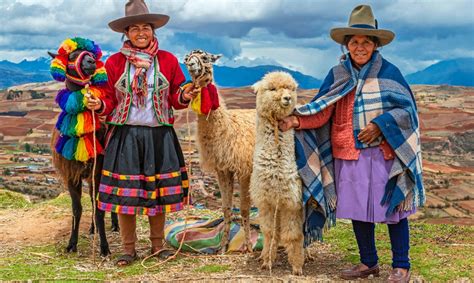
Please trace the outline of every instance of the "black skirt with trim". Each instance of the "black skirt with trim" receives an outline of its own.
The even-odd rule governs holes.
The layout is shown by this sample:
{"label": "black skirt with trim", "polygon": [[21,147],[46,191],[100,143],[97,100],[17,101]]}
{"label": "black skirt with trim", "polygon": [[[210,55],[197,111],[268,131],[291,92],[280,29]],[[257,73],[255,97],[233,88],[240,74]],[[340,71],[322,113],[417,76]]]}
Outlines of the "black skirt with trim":
{"label": "black skirt with trim", "polygon": [[178,139],[173,127],[165,126],[154,127],[125,125],[115,127],[115,131],[110,139],[104,154],[104,161],[98,197],[98,208],[105,211],[114,212],[122,214],[140,214],[152,216],[158,213],[178,211],[182,209],[187,200],[189,183],[183,155]]}

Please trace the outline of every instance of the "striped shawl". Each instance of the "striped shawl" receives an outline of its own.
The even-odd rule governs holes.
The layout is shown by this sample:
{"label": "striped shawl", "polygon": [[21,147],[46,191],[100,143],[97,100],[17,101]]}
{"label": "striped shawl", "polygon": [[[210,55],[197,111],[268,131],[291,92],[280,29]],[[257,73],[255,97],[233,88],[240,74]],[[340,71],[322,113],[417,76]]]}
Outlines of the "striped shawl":
{"label": "striped shawl", "polygon": [[[398,68],[383,58],[376,50],[370,61],[357,73],[352,67],[349,55],[338,65],[332,68],[322,84],[319,92],[311,102],[296,109],[295,115],[305,116],[315,114],[332,105],[351,91],[356,88],[353,117],[353,132],[356,144],[356,148],[361,149],[380,145],[382,137],[370,144],[361,143],[357,138],[362,129],[370,122],[377,124],[386,140],[396,153],[395,159],[389,175],[389,180],[386,185],[382,204],[388,204],[387,216],[399,210],[410,210],[414,207],[423,205],[425,201],[425,193],[422,180],[422,169],[419,124],[415,100],[410,88]],[[331,127],[331,121],[320,128],[307,130],[295,131],[296,156],[299,173],[303,181],[304,191],[303,200],[306,208],[305,235],[305,245],[316,239],[321,239],[321,231],[324,226],[331,227],[335,222],[336,194],[334,179],[334,169],[330,135]]]}

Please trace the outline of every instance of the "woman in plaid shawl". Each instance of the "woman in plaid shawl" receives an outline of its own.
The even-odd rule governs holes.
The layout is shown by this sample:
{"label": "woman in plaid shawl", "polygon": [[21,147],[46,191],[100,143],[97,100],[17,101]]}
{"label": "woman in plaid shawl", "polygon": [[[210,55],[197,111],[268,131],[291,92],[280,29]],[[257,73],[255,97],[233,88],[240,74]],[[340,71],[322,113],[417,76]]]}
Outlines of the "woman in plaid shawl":
{"label": "woman in plaid shawl", "polygon": [[[331,38],[341,44],[350,52],[342,57],[340,64],[332,68],[322,85],[318,94],[311,102],[295,110],[295,114],[280,121],[279,127],[283,132],[293,127],[300,131],[295,131],[298,169],[304,184],[304,204],[319,203],[314,210],[306,209],[307,219],[304,231],[311,236],[320,235],[314,231],[324,222],[331,224],[331,217],[343,218],[351,219],[359,250],[361,263],[342,272],[341,277],[345,279],[365,278],[372,274],[378,277],[379,271],[374,232],[375,223],[388,223],[393,255],[392,265],[393,269],[388,279],[391,282],[408,282],[410,277],[409,246],[409,229],[407,217],[415,212],[417,206],[422,205],[425,199],[421,175],[422,171],[418,119],[414,97],[398,68],[384,59],[376,49],[391,42],[395,35],[391,31],[379,29],[369,5],[359,5],[352,11],[349,21],[349,27],[331,29]],[[317,220],[320,215],[324,216],[323,222]]]}

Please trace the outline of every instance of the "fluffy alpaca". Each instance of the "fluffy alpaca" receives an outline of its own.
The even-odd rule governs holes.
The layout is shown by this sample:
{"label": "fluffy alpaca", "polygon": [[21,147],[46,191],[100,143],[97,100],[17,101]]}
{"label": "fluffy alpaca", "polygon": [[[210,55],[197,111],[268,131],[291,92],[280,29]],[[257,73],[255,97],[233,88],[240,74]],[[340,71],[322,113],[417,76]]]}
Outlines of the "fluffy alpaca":
{"label": "fluffy alpaca", "polygon": [[265,75],[262,80],[253,85],[257,98],[256,107],[257,111],[256,140],[250,188],[251,198],[259,210],[259,223],[264,236],[264,244],[261,256],[263,263],[262,268],[270,268],[276,257],[276,252],[279,245],[285,246],[288,257],[294,275],[301,275],[304,261],[303,231],[302,185],[297,170],[295,152],[294,134],[293,130],[282,132],[278,130],[277,121],[291,114],[296,104],[297,96],[296,92],[297,82],[286,72],[273,72]]}
{"label": "fluffy alpaca", "polygon": [[[212,171],[217,173],[218,181],[222,199],[222,206],[224,217],[224,230],[221,242],[222,253],[226,251],[229,238],[234,180],[236,178],[240,185],[240,207],[245,236],[245,251],[252,252],[252,246],[250,240],[250,224],[249,220],[250,204],[249,186],[252,169],[252,157],[255,141],[255,110],[228,110],[216,91],[214,101],[218,101],[213,110],[198,113],[197,128],[197,138],[201,167],[206,171]],[[219,57],[197,49],[186,56],[185,63],[196,85],[205,85],[212,80],[212,65]],[[204,80],[204,84],[198,80]]]}
{"label": "fluffy alpaca", "polygon": [[[104,84],[107,78],[103,64],[100,60],[101,54],[100,48],[88,39],[78,38],[64,40],[58,50],[58,54],[49,53],[53,59],[51,63],[51,73],[54,79],[60,81],[65,81],[66,88],[58,92],[56,101],[63,111],[59,117],[55,129],[53,130],[51,143],[53,163],[70,194],[73,212],[71,233],[66,252],[76,252],[80,221],[82,213],[81,197],[82,191],[82,179],[86,180],[92,187],[92,178],[95,178],[95,184],[98,185],[100,181],[100,173],[102,166],[102,154],[96,157],[97,162],[96,171],[92,172],[94,156],[92,117],[92,113],[85,108],[84,104],[86,95],[100,96],[100,90],[94,86]],[[96,210],[95,218],[100,239],[100,250],[102,257],[111,253],[106,237],[103,211]],[[104,129],[96,115],[97,131],[96,150],[98,154],[102,149],[100,142],[104,134]],[[112,216],[112,229],[118,232],[118,220],[115,212]],[[95,226],[91,223],[90,233],[95,233]],[[90,189],[91,200],[97,196],[98,188],[96,188],[96,196],[92,196],[92,189]],[[88,83],[92,86],[88,90],[83,87]]]}

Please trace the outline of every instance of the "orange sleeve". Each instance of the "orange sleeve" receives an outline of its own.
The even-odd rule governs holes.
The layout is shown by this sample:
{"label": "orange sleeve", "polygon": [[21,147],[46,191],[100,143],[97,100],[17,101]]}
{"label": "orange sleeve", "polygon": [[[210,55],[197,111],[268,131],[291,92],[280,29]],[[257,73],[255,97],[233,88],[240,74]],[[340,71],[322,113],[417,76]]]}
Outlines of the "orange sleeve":
{"label": "orange sleeve", "polygon": [[308,129],[312,129],[321,127],[328,122],[332,115],[335,107],[333,104],[322,111],[316,114],[307,116],[297,116],[297,117],[299,121],[299,127],[295,129],[297,130]]}

